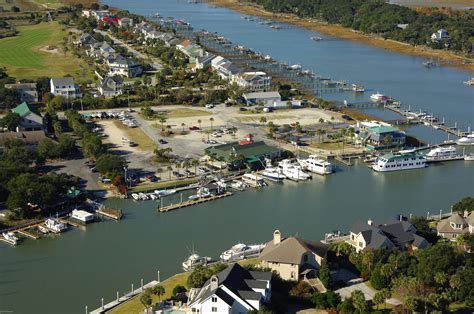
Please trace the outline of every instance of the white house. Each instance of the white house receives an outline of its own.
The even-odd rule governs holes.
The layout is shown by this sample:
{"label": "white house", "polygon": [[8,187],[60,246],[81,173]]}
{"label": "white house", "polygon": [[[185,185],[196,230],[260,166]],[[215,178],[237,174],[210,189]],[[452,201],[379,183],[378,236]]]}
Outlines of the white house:
{"label": "white house", "polygon": [[12,108],[12,112],[17,113],[21,117],[21,121],[19,127],[17,128],[17,132],[28,131],[39,131],[43,130],[43,119],[39,112],[35,110],[25,102],[24,102],[13,109]]}
{"label": "white house", "polygon": [[431,39],[433,42],[437,42],[446,41],[450,39],[451,38],[447,30],[443,29],[440,29],[431,35]]}
{"label": "white house", "polygon": [[188,307],[190,307],[192,313],[200,314],[215,313],[227,314],[230,313],[247,313],[250,311],[259,311],[263,304],[269,302],[271,295],[271,272],[250,271],[237,264],[233,264],[207,281],[201,289],[191,289],[188,300]]}
{"label": "white house", "polygon": [[202,69],[207,66],[210,65],[211,65],[212,60],[217,57],[213,54],[207,54],[202,57],[197,58],[195,65],[195,69]]}
{"label": "white house", "polygon": [[112,60],[108,61],[109,71],[110,76],[118,75],[130,78],[139,76],[142,74],[143,70],[139,63],[131,59],[126,58],[120,55]]}
{"label": "white house", "polygon": [[245,72],[235,76],[234,81],[239,86],[246,88],[250,91],[255,92],[262,92],[270,90],[272,78],[264,72]]}
{"label": "white house", "polygon": [[281,101],[281,96],[278,91],[272,91],[268,92],[261,92],[247,93],[243,95],[244,98],[248,106],[249,105],[253,105],[261,103],[265,106],[272,106],[276,103],[282,102]]}
{"label": "white house", "polygon": [[80,98],[82,95],[79,86],[74,83],[74,79],[71,77],[64,77],[60,78],[50,78],[50,93],[56,96],[61,96],[67,99],[73,99]]}
{"label": "white house", "polygon": [[118,20],[118,25],[122,27],[132,27],[134,24],[134,22],[132,18],[124,17]]}

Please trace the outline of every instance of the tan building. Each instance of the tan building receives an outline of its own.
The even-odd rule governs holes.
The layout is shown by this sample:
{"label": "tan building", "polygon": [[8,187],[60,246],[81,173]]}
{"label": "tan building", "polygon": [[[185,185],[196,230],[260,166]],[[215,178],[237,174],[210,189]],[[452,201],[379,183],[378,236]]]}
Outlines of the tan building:
{"label": "tan building", "polygon": [[278,273],[283,280],[300,280],[308,270],[318,270],[322,262],[326,257],[328,249],[327,245],[320,242],[305,240],[298,237],[290,237],[282,239],[280,231],[276,230],[273,235],[273,240],[268,242],[260,257],[261,261],[261,266],[265,268],[269,268]]}
{"label": "tan building", "polygon": [[454,241],[459,235],[468,234],[474,234],[474,212],[468,213],[466,212],[463,217],[461,214],[455,212],[451,216],[446,219],[441,220],[437,225],[437,231],[438,235],[446,239]]}

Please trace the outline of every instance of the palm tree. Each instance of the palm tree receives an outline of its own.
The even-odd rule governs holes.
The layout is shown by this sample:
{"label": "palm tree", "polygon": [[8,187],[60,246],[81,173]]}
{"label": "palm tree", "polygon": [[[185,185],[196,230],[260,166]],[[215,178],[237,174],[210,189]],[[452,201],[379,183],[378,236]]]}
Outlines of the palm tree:
{"label": "palm tree", "polygon": [[197,174],[197,166],[199,165],[199,161],[195,159],[194,158],[191,162],[191,165],[194,166],[194,172],[196,176]]}
{"label": "palm tree", "polygon": [[202,129],[201,124],[202,122],[199,118],[197,121],[199,125],[199,128]]}
{"label": "palm tree", "polygon": [[171,165],[169,165],[168,164],[167,169],[169,172],[169,179],[171,182],[171,174],[173,169]]}
{"label": "palm tree", "polygon": [[166,128],[168,133],[170,133],[172,128],[172,126],[171,125],[167,125]]}
{"label": "palm tree", "polygon": [[332,127],[333,129],[334,127],[334,120],[335,120],[334,116],[330,116],[332,117],[329,119],[331,119]]}
{"label": "palm tree", "polygon": [[211,130],[213,130],[213,124],[214,118],[213,117],[209,117],[211,118],[209,119],[211,124]]}
{"label": "palm tree", "polygon": [[262,123],[262,125],[266,123],[267,121],[266,117],[264,116],[263,115],[260,119],[260,123]]}
{"label": "palm tree", "polygon": [[188,177],[188,173],[187,171],[190,166],[190,164],[189,160],[185,160],[182,165],[185,171],[186,177]]}
{"label": "palm tree", "polygon": [[160,120],[162,130],[164,130],[164,123],[166,123],[167,119],[165,117],[161,116],[159,119],[159,122]]}
{"label": "palm tree", "polygon": [[165,294],[165,288],[162,286],[160,285],[156,285],[158,286],[153,287],[153,293],[158,296],[159,301],[161,301],[161,296]]}
{"label": "palm tree", "polygon": [[324,119],[322,118],[321,118],[317,121],[321,124],[325,123],[324,122]]}

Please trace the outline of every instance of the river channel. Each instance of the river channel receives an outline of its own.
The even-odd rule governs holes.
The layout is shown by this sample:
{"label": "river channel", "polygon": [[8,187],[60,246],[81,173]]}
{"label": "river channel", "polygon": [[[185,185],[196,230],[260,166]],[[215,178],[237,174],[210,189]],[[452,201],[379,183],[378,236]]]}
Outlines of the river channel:
{"label": "river channel", "polygon": [[[432,213],[449,210],[449,206],[462,197],[474,194],[474,162],[458,161],[431,166],[425,169],[390,173],[375,173],[360,162],[352,167],[341,166],[334,175],[323,177],[317,176],[305,183],[272,184],[261,192],[248,191],[220,200],[163,214],[156,214],[156,201],[136,202],[129,200],[108,200],[109,205],[124,209],[125,217],[121,222],[107,221],[90,225],[83,229],[75,228],[59,236],[46,237],[36,241],[26,240],[15,248],[0,245],[0,311],[13,311],[17,313],[84,313],[86,304],[90,310],[99,306],[101,296],[107,301],[113,300],[117,290],[122,294],[130,289],[131,283],[137,288],[142,277],[146,282],[156,279],[156,271],[160,270],[162,279],[180,271],[181,263],[193,249],[201,254],[215,257],[237,242],[255,243],[269,240],[274,229],[279,228],[284,235],[296,235],[311,239],[322,239],[325,233],[335,230],[347,231],[356,220],[372,219],[378,222],[384,222],[398,213],[425,215],[428,210]],[[471,75],[466,72],[444,67],[427,69],[422,66],[423,58],[398,54],[369,46],[322,35],[323,40],[317,43],[309,39],[315,34],[300,28],[287,27],[277,30],[241,19],[241,14],[225,9],[175,0],[106,0],[107,4],[144,15],[159,12],[163,15],[184,19],[198,29],[218,32],[233,41],[292,64],[297,63],[324,76],[362,84],[374,91],[379,91],[399,99],[403,102],[450,119],[467,128],[474,120],[474,89],[461,84]],[[432,142],[444,139],[444,134],[418,126],[412,133]],[[356,100],[351,93],[327,95],[327,98]],[[361,98],[366,101],[371,92]],[[374,110],[374,114],[386,114]]]}

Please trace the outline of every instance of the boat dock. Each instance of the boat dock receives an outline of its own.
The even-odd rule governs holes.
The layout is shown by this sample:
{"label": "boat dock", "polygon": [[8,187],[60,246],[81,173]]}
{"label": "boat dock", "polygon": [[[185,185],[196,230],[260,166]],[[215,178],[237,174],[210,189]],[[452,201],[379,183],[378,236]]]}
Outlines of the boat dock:
{"label": "boat dock", "polygon": [[229,192],[227,192],[222,194],[210,196],[205,198],[201,198],[196,200],[191,200],[187,201],[156,208],[160,212],[167,212],[173,210],[203,203],[226,197],[233,195],[233,193]]}
{"label": "boat dock", "polygon": [[121,220],[121,219],[123,215],[121,210],[119,209],[104,208],[106,207],[102,208],[100,208],[96,210],[96,213],[99,215],[116,220],[117,221]]}
{"label": "boat dock", "polygon": [[35,240],[40,238],[39,236],[32,233],[28,232],[25,230],[18,230],[17,233]]}

